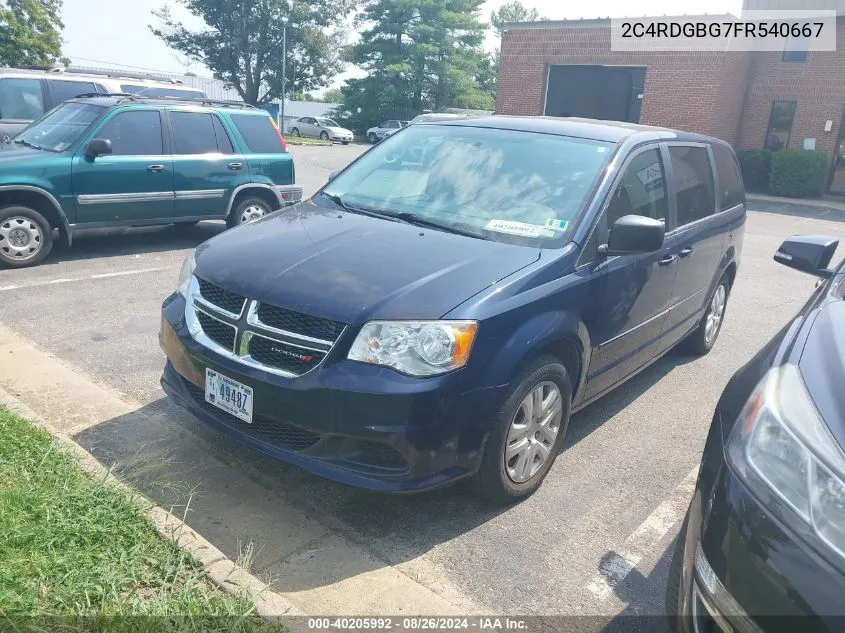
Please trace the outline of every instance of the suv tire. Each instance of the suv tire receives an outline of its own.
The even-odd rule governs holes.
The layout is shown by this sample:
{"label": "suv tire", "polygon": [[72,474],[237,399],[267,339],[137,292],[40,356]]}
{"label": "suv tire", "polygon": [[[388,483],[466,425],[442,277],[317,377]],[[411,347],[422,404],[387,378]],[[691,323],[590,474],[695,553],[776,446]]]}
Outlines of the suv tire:
{"label": "suv tire", "polygon": [[690,354],[700,356],[707,354],[714,346],[723,324],[730,290],[730,283],[727,276],[723,275],[708,300],[704,314],[699,324],[693,333],[686,340],[683,345],[683,349]]}
{"label": "suv tire", "polygon": [[252,196],[241,200],[232,210],[227,220],[227,226],[230,228],[256,220],[272,212],[272,210],[266,201],[262,198],[256,196]]}
{"label": "suv tire", "polygon": [[53,245],[53,230],[48,221],[39,213],[33,209],[17,205],[0,206],[0,263],[6,266],[19,268],[36,265],[45,259],[49,254]]}
{"label": "suv tire", "polygon": [[[481,464],[473,479],[476,489],[491,501],[500,504],[514,503],[528,497],[538,489],[559,454],[568,425],[571,407],[572,387],[566,368],[555,357],[543,355],[534,359],[522,369],[505,392],[502,406],[494,416],[492,428],[488,436]],[[556,392],[557,402],[552,400]],[[527,448],[519,451],[519,445]]]}

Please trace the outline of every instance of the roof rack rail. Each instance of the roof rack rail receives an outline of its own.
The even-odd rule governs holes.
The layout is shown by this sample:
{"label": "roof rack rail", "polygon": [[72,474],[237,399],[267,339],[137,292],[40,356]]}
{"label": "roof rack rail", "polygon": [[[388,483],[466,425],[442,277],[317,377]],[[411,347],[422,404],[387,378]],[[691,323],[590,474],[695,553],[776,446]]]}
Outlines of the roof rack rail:
{"label": "roof rack rail", "polygon": [[176,96],[149,96],[140,94],[124,93],[101,93],[83,93],[75,96],[74,98],[95,98],[114,97],[119,98],[118,103],[122,103],[128,101],[171,101],[179,103],[192,103],[202,105],[231,107],[245,109],[257,109],[253,105],[243,102],[205,98],[178,97]]}

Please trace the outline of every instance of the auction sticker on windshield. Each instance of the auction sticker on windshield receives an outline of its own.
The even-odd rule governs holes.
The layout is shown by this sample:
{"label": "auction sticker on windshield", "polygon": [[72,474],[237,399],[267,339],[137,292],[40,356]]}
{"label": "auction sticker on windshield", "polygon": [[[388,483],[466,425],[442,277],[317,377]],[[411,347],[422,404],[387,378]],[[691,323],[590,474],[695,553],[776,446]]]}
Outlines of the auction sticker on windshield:
{"label": "auction sticker on windshield", "polygon": [[205,400],[209,403],[234,416],[248,423],[252,423],[253,407],[253,392],[252,388],[225,376],[211,369],[206,368],[205,395]]}
{"label": "auction sticker on windshield", "polygon": [[530,237],[555,237],[554,231],[548,229],[544,226],[509,220],[494,219],[489,221],[485,228],[487,230]]}

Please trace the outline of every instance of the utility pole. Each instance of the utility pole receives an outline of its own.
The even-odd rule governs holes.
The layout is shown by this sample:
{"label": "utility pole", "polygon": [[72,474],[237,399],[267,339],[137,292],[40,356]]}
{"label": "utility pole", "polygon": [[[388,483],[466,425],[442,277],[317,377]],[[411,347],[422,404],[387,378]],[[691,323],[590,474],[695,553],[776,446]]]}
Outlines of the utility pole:
{"label": "utility pole", "polygon": [[286,34],[288,18],[286,16],[283,20],[283,43],[281,74],[282,90],[282,98],[280,106],[280,128],[283,134],[286,133],[285,126],[285,112],[286,90]]}

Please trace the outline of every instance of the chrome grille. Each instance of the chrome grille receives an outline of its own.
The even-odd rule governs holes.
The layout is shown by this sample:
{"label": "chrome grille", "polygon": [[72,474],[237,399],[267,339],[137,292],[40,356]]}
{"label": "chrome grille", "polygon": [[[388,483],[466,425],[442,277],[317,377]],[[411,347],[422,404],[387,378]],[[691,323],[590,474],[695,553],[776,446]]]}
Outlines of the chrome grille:
{"label": "chrome grille", "polygon": [[205,280],[197,278],[201,298],[213,306],[231,314],[240,315],[243,309],[246,298],[223,288]]}
{"label": "chrome grille", "polygon": [[266,303],[262,303],[258,306],[256,315],[259,321],[268,326],[276,329],[293,332],[314,338],[332,341],[336,340],[345,325],[329,319],[307,315],[302,313],[278,307]]}
{"label": "chrome grille", "polygon": [[329,319],[312,316],[249,299],[193,276],[188,288],[185,315],[190,333],[199,343],[243,364],[287,377],[298,377],[319,366],[327,356],[342,333],[345,325]]}
{"label": "chrome grille", "polygon": [[198,312],[197,317],[203,331],[209,338],[222,347],[232,350],[234,347],[237,331],[235,327],[219,320],[203,312]]}

